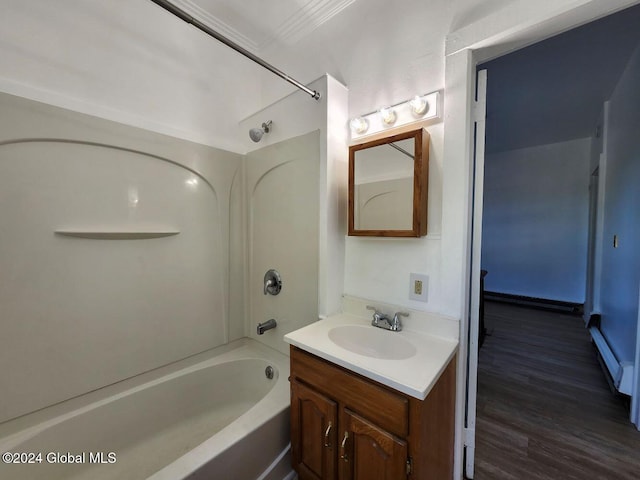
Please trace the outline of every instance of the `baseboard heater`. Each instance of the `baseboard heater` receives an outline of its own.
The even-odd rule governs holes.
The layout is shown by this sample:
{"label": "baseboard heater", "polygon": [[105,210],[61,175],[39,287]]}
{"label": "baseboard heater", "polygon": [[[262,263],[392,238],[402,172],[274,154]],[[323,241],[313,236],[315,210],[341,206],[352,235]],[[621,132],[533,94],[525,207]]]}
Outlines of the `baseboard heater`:
{"label": "baseboard heater", "polygon": [[631,395],[632,391],[633,377],[633,362],[620,362],[616,357],[605,338],[597,326],[590,326],[589,331],[606,368],[610,375],[615,388],[621,393],[627,395]]}
{"label": "baseboard heater", "polygon": [[485,300],[514,304],[566,313],[577,314],[582,314],[583,310],[583,304],[541,298],[531,297],[520,295],[501,293],[497,292],[485,291],[484,296]]}

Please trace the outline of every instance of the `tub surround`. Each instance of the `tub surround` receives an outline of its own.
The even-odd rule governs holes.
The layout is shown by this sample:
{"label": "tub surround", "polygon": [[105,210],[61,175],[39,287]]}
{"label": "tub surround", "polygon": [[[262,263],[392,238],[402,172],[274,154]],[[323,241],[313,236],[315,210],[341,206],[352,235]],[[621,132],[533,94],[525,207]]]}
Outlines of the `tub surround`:
{"label": "tub surround", "polygon": [[[0,424],[211,349],[243,336],[244,310],[243,189],[242,156],[14,96],[0,93],[0,190],[2,194],[3,241],[0,250],[0,307],[4,329],[0,341],[0,363],[11,367],[0,372],[3,400],[0,404]],[[180,233],[160,238],[144,238],[148,233]]]}
{"label": "tub surround", "polygon": [[[318,303],[319,227],[318,209],[319,185],[318,178],[320,165],[319,132],[315,131],[310,133],[266,146],[247,155],[245,165],[247,219],[248,273],[245,295],[250,323],[247,327],[248,336],[287,355],[289,347],[281,340],[284,334],[315,321]],[[282,283],[281,290],[278,295],[264,295],[264,275],[271,269],[278,270]],[[256,326],[272,318],[277,321],[277,328],[267,331],[262,335],[257,335]]]}
{"label": "tub surround", "polygon": [[389,335],[389,342],[399,339],[398,348],[415,348],[415,354],[410,355],[398,352],[399,356],[409,356],[402,359],[376,358],[360,354],[340,346],[331,339],[333,329],[349,326],[364,328],[371,325],[371,312],[365,307],[372,304],[385,313],[393,315],[394,312],[408,309],[352,297],[345,297],[343,301],[343,313],[337,314],[285,335],[285,341],[291,345],[315,355],[384,385],[421,400],[425,399],[457,351],[458,343],[457,336],[459,323],[454,319],[425,312],[408,310],[409,316],[402,319],[403,331],[393,332],[380,330],[380,335]]}

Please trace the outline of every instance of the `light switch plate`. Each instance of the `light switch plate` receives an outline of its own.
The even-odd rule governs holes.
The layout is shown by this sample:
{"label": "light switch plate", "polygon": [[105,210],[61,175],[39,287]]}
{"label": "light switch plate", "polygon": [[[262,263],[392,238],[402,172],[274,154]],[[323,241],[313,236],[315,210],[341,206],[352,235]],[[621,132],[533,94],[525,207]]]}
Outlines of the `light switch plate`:
{"label": "light switch plate", "polygon": [[423,274],[410,273],[410,278],[409,299],[423,302],[427,302],[428,280],[428,276]]}

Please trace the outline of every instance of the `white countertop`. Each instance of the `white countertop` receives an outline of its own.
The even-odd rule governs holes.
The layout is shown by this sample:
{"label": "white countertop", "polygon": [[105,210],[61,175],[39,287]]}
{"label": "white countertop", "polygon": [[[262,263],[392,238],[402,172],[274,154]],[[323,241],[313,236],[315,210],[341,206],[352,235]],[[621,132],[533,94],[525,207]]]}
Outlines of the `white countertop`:
{"label": "white countertop", "polygon": [[[401,332],[391,332],[371,326],[371,320],[348,313],[340,313],[314,323],[285,335],[284,340],[294,346],[418,399],[424,400],[457,350],[458,344],[457,339],[438,336],[417,329],[413,329],[407,324]],[[381,359],[359,354],[338,345],[330,339],[329,333],[334,327],[353,325],[379,330],[385,335],[398,336],[415,347],[415,354],[406,359]]]}

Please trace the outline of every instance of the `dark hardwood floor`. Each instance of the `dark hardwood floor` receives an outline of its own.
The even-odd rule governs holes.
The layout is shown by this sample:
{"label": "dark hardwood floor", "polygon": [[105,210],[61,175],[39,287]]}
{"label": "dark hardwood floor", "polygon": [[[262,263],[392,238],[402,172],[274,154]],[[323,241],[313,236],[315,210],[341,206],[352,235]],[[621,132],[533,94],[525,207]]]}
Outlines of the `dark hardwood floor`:
{"label": "dark hardwood floor", "polygon": [[487,336],[479,356],[475,475],[476,480],[516,479],[521,480],[564,480],[577,479],[640,480],[640,432],[628,421],[628,411],[623,400],[612,394],[603,374],[581,317],[491,302],[485,302],[485,320],[491,336]]}

